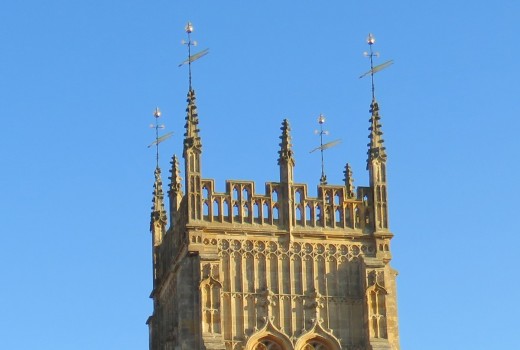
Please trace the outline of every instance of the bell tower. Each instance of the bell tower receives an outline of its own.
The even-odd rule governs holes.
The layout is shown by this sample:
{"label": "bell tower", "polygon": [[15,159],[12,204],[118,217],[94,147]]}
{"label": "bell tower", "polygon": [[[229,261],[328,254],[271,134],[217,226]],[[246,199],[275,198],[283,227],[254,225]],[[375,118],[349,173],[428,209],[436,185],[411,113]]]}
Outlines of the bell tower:
{"label": "bell tower", "polygon": [[[375,98],[373,76],[382,67],[373,65],[373,36],[369,35],[372,86],[367,167],[369,179],[369,186],[354,186],[353,171],[349,163],[345,166],[343,183],[335,185],[327,183],[322,164],[322,176],[316,187],[316,196],[309,194],[308,184],[295,182],[295,155],[292,147],[291,128],[287,118],[282,121],[277,159],[279,176],[275,181],[266,182],[263,190],[258,191],[254,182],[245,180],[226,180],[224,192],[217,191],[214,179],[202,177],[202,147],[195,93],[191,85],[191,64],[194,60],[190,50],[193,27],[190,22],[185,28],[188,35],[188,61],[190,77],[183,144],[184,167],[180,166],[176,156],[172,156],[169,192],[169,227],[163,199],[161,175],[158,164],[155,173],[151,226],[154,266],[153,313],[148,320],[151,350],[399,350],[396,285],[397,272],[391,267],[390,241],[394,235],[388,227],[386,157],[378,104]],[[183,192],[181,174],[185,179]]]}

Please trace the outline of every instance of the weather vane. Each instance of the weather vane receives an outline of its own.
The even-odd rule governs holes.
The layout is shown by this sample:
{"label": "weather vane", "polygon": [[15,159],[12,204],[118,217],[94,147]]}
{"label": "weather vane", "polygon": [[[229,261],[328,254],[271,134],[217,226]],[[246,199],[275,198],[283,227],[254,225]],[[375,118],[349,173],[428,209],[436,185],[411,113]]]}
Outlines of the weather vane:
{"label": "weather vane", "polygon": [[309,153],[312,153],[320,149],[321,155],[321,172],[320,185],[327,185],[327,180],[324,169],[324,150],[328,149],[335,146],[342,141],[339,139],[323,144],[323,136],[329,134],[329,132],[323,129],[323,125],[325,122],[325,118],[321,113],[317,119],[320,126],[320,130],[315,130],[314,133],[320,135],[320,146],[310,151]]}
{"label": "weather vane", "polygon": [[179,64],[179,68],[180,67],[187,63],[189,72],[189,90],[192,91],[192,82],[191,63],[209,53],[209,49],[205,49],[199,52],[192,55],[191,52],[191,46],[197,46],[197,41],[192,41],[191,36],[192,31],[193,32],[194,28],[191,22],[188,22],[185,27],[185,30],[188,36],[188,41],[182,40],[181,43],[187,46],[188,50],[188,58]]}
{"label": "weather vane", "polygon": [[386,68],[394,63],[394,61],[390,60],[383,63],[374,67],[373,62],[373,57],[379,57],[379,52],[373,52],[372,46],[375,42],[375,38],[372,33],[369,33],[367,39],[366,39],[369,46],[369,52],[364,52],[365,57],[370,57],[370,63],[371,69],[367,72],[361,75],[359,78],[362,78],[370,74],[371,78],[372,96],[372,100],[376,100],[375,99],[374,74]]}
{"label": "weather vane", "polygon": [[173,132],[166,133],[166,134],[160,137],[159,136],[159,129],[164,129],[166,125],[162,124],[159,124],[158,119],[160,116],[161,118],[161,112],[158,107],[154,110],[154,116],[156,120],[155,124],[150,124],[150,128],[154,128],[155,130],[156,136],[155,141],[154,141],[147,147],[149,148],[153,146],[154,145],[156,145],[156,166],[158,169],[159,165],[159,144],[167,139],[172,136]]}

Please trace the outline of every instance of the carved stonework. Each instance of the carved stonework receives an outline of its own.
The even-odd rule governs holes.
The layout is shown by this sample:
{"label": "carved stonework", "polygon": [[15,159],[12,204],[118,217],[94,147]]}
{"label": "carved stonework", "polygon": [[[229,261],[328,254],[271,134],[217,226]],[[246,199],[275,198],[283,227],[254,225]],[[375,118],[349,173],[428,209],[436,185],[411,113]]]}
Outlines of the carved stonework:
{"label": "carved stonework", "polygon": [[202,148],[194,90],[189,89],[183,153],[185,183],[181,186],[181,171],[174,157],[169,195],[170,203],[170,228],[164,208],[160,169],[156,171],[151,224],[153,251],[154,284],[152,294],[154,311],[148,322],[150,333],[150,350],[196,349],[225,350],[399,350],[395,278],[397,274],[390,266],[390,241],[394,235],[388,230],[386,168],[386,153],[382,143],[379,107],[373,100],[368,164],[370,185],[354,187],[351,168],[346,166],[344,185],[319,185],[313,197],[306,184],[294,183],[294,156],[288,120],[283,123],[279,155],[280,181],[265,183],[265,191],[257,192],[253,181],[226,180],[225,191],[217,192],[214,180],[202,178],[201,154]]}

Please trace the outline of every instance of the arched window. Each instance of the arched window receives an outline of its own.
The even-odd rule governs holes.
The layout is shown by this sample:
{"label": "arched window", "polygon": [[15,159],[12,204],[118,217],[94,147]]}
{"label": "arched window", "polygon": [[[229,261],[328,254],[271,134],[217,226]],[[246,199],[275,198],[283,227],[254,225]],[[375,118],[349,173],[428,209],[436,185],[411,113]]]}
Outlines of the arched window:
{"label": "arched window", "polygon": [[342,219],[341,214],[341,212],[338,208],[335,212],[335,219],[336,225],[340,226],[341,224]]}
{"label": "arched window", "polygon": [[269,218],[269,205],[266,203],[264,203],[263,208],[263,217],[266,222]]}
{"label": "arched window", "polygon": [[311,225],[312,214],[311,207],[310,205],[306,205],[305,210],[305,215],[306,225]]}
{"label": "arched window", "polygon": [[204,201],[203,206],[203,214],[205,219],[209,218],[209,206],[207,201]]}
{"label": "arched window", "polygon": [[283,350],[283,348],[277,343],[269,339],[263,339],[257,344],[253,347],[253,350]]}
{"label": "arched window", "polygon": [[319,225],[322,223],[320,222],[322,218],[321,212],[321,208],[319,205],[315,207],[315,221],[317,225]]}
{"label": "arched window", "polygon": [[253,204],[253,215],[255,220],[259,219],[260,215],[260,211],[258,202],[255,201]]}
{"label": "arched window", "polygon": [[330,350],[330,348],[322,342],[316,339],[314,339],[310,341],[301,349],[304,350]]}
{"label": "arched window", "polygon": [[217,200],[216,199],[213,203],[213,213],[214,217],[218,217],[219,215],[219,204]]}
{"label": "arched window", "polygon": [[246,203],[243,207],[243,215],[245,218],[249,218],[250,216],[249,205]]}
{"label": "arched window", "polygon": [[229,220],[229,204],[227,200],[226,199],[223,203],[223,215],[225,219],[225,220]]}
{"label": "arched window", "polygon": [[300,206],[297,206],[296,208],[295,217],[296,215],[296,220],[297,224],[301,225],[303,224],[302,217],[302,210]]}
{"label": "arched window", "polygon": [[351,207],[352,206],[349,205],[345,206],[345,218],[346,226],[349,227],[353,227],[352,219],[351,214]]}
{"label": "arched window", "polygon": [[297,203],[301,203],[301,191],[299,190],[298,189],[295,193],[295,202]]}
{"label": "arched window", "polygon": [[273,202],[277,202],[278,200],[278,194],[277,190],[273,190],[272,195],[272,200]]}
{"label": "arched window", "polygon": [[336,192],[334,196],[334,203],[335,205],[339,205],[340,203],[340,197],[339,193]]}

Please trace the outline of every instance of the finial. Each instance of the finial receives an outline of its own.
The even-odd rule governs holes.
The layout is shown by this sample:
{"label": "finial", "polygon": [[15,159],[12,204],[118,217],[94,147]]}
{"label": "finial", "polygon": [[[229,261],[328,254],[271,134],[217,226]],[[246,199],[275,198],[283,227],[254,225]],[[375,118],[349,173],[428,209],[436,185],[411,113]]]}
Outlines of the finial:
{"label": "finial", "polygon": [[373,45],[375,42],[375,38],[372,33],[369,33],[367,38],[367,42],[369,45]]}
{"label": "finial", "polygon": [[309,153],[313,153],[315,151],[320,150],[321,154],[321,170],[320,185],[327,185],[327,180],[324,169],[324,150],[335,146],[342,141],[339,139],[323,144],[323,136],[329,134],[329,132],[323,129],[323,125],[325,122],[325,116],[322,114],[320,114],[317,120],[320,126],[320,129],[313,132],[320,135],[320,146],[310,151]]}
{"label": "finial", "polygon": [[151,143],[148,147],[149,148],[154,145],[156,145],[156,168],[159,168],[159,144],[167,139],[172,136],[173,132],[170,132],[160,137],[159,136],[159,129],[164,129],[166,125],[158,123],[158,118],[160,118],[162,114],[159,108],[157,106],[153,114],[156,120],[155,124],[150,124],[150,128],[154,128],[155,130],[156,136],[155,141]]}
{"label": "finial", "polygon": [[187,33],[189,34],[193,32],[193,26],[191,22],[188,22],[185,27],[186,34]]}
{"label": "finial", "polygon": [[348,198],[350,198],[354,197],[354,191],[355,189],[354,184],[353,173],[351,167],[349,163],[347,163],[345,167],[344,173],[345,177],[344,180],[346,188],[346,193]]}
{"label": "finial", "polygon": [[181,182],[179,162],[177,156],[173,155],[171,162],[172,166],[170,170],[171,176],[169,177],[170,181],[170,185],[169,192],[171,193],[175,192],[176,193],[181,193],[181,186],[182,188]]}
{"label": "finial", "polygon": [[367,146],[369,147],[368,151],[367,168],[369,170],[369,163],[373,160],[379,158],[385,160],[387,156],[386,153],[386,147],[384,146],[384,142],[381,121],[380,123],[381,117],[379,114],[379,107],[377,101],[372,101],[370,111],[371,114],[369,131],[370,129],[369,139],[370,141]]}
{"label": "finial", "polygon": [[199,130],[198,126],[199,122],[197,109],[196,102],[196,95],[194,90],[190,90],[187,95],[187,100],[188,104],[186,110],[185,124],[184,143],[184,147],[183,154],[186,155],[186,151],[191,148],[195,148],[200,152],[202,146],[201,143],[201,139],[199,135]]}
{"label": "finial", "polygon": [[281,165],[282,161],[286,163],[290,161],[294,165],[293,153],[292,148],[290,132],[290,127],[288,119],[284,119],[282,123],[282,127],[280,129],[282,130],[282,134],[279,138],[281,139],[281,143],[278,145],[280,146],[278,164]]}
{"label": "finial", "polygon": [[165,228],[167,224],[167,218],[163,200],[164,196],[162,186],[161,173],[160,168],[156,168],[154,173],[155,177],[151,213],[150,230],[153,234],[154,247],[160,244],[165,231]]}
{"label": "finial", "polygon": [[372,33],[369,33],[366,40],[369,47],[369,52],[364,52],[365,57],[370,57],[370,70],[359,77],[360,79],[370,74],[371,78],[371,82],[372,100],[375,101],[375,92],[374,77],[374,73],[382,70],[393,64],[393,60],[390,60],[383,63],[374,67],[373,62],[373,57],[379,57],[379,52],[374,52],[372,47],[376,41]]}
{"label": "finial", "polygon": [[197,46],[197,41],[191,41],[191,33],[193,32],[194,28],[191,22],[188,22],[185,27],[185,31],[188,36],[188,41],[182,40],[181,43],[187,46],[188,50],[188,58],[179,64],[179,67],[187,63],[189,72],[189,90],[192,91],[192,82],[191,63],[200,58],[206,55],[209,51],[209,49],[205,49],[195,54],[191,55],[191,46]]}

